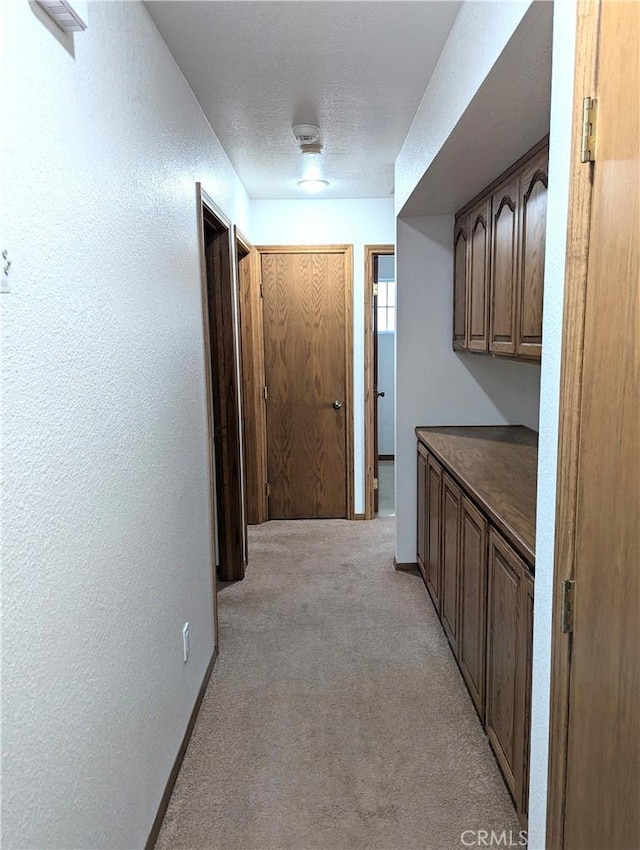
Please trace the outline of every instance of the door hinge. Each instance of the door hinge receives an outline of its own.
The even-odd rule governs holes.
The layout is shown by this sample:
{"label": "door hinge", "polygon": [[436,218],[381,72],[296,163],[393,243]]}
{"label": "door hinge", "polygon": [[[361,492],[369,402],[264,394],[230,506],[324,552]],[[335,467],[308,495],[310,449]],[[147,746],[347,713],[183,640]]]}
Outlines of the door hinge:
{"label": "door hinge", "polygon": [[575,589],[575,580],[562,580],[562,610],[561,629],[563,633],[572,633],[574,628]]}
{"label": "door hinge", "polygon": [[264,386],[263,390],[263,394],[264,400],[267,400],[268,398],[268,390],[267,386]]}
{"label": "door hinge", "polygon": [[266,482],[265,487],[265,492],[267,497],[271,496],[270,495],[271,490],[271,486],[269,482]]}
{"label": "door hinge", "polygon": [[581,148],[580,155],[582,163],[595,161],[596,145],[597,119],[597,100],[590,97],[585,97],[583,101],[582,131],[581,140]]}
{"label": "door hinge", "polygon": [[374,476],[373,483],[373,488],[374,490],[378,490],[379,488],[379,483],[378,478],[375,478]]}
{"label": "door hinge", "polygon": [[261,281],[259,285],[259,289],[260,297],[263,298],[264,298],[264,286],[262,282]]}
{"label": "door hinge", "polygon": [[377,297],[378,295],[378,283],[374,283],[372,289],[372,293],[374,297]]}

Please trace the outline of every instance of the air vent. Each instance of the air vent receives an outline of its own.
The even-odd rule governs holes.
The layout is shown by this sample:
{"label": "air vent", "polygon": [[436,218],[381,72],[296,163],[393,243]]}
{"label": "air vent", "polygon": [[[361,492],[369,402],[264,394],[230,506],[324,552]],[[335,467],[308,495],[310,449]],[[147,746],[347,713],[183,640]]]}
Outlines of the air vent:
{"label": "air vent", "polygon": [[[76,9],[66,0],[37,0],[39,4],[60,29],[66,32],[80,32],[87,29],[87,25],[77,10],[78,5],[86,8],[86,3],[75,3]],[[86,20],[86,11],[84,16]]]}

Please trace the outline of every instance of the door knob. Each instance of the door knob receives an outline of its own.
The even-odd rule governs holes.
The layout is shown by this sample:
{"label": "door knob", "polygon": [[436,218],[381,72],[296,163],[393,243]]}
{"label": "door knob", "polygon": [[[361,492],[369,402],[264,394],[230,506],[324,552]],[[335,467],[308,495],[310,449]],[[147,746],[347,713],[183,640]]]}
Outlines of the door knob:
{"label": "door knob", "polygon": [[385,391],[379,392],[376,390],[374,394],[376,399],[380,397],[385,397]]}
{"label": "door knob", "polygon": [[336,410],[340,410],[342,407],[343,406],[341,402],[337,400],[336,399],[333,403],[333,408]]}

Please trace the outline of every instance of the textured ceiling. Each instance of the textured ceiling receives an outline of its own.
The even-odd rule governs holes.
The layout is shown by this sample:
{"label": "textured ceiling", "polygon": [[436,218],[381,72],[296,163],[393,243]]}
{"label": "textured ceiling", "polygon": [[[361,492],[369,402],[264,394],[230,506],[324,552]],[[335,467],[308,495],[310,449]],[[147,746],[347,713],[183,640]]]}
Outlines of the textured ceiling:
{"label": "textured ceiling", "polygon": [[[229,0],[202,2],[146,2],[147,8],[190,85],[251,198],[299,198],[307,195],[295,184],[305,176],[318,176],[331,181],[320,197],[338,198],[383,197],[393,194],[393,165],[431,76],[460,4],[425,0],[357,0],[353,2],[302,0]],[[316,158],[301,155],[291,129],[293,123],[315,123],[321,127],[322,155]]]}

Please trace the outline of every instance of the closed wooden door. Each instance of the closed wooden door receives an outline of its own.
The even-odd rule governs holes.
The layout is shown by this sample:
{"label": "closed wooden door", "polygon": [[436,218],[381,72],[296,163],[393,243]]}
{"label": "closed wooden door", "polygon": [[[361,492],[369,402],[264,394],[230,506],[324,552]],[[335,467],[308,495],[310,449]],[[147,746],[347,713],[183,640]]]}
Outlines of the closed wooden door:
{"label": "closed wooden door", "polygon": [[429,454],[427,460],[426,501],[426,584],[439,615],[441,608],[441,514],[442,480],[443,473],[440,464]]}
{"label": "closed wooden door", "polygon": [[489,323],[490,331],[489,350],[495,354],[514,355],[516,348],[515,335],[516,313],[515,287],[517,262],[519,178],[517,174],[503,183],[493,194],[492,207],[493,213],[492,238],[490,316]]}
{"label": "closed wooden door", "polygon": [[490,534],[488,568],[486,730],[514,799],[522,776],[522,753],[518,751],[522,741],[517,727],[522,723],[521,710],[520,655],[520,610],[524,565],[512,549],[493,529]]}
{"label": "closed wooden door", "polygon": [[344,246],[339,249],[262,249],[262,277],[264,300],[265,371],[267,394],[267,444],[269,496],[269,518],[346,518],[350,512],[351,451],[350,446],[351,400],[351,282],[352,264],[350,247]]}
{"label": "closed wooden door", "polygon": [[[600,12],[596,51],[591,63],[596,72],[596,88],[579,94],[596,96],[598,113],[595,159],[582,182],[578,162],[574,174],[571,227],[583,233],[580,200],[591,193],[585,224],[587,243],[586,287],[582,288],[578,250],[570,253],[567,269],[570,290],[585,294],[584,314],[568,311],[563,352],[576,350],[572,331],[577,322],[582,344],[581,399],[567,379],[562,393],[564,436],[576,433],[576,443],[561,442],[561,468],[575,469],[575,530],[571,527],[570,494],[566,475],[561,486],[558,541],[564,552],[567,529],[574,541],[575,602],[572,633],[555,632],[557,654],[566,646],[569,660],[568,715],[556,711],[553,744],[567,728],[566,775],[562,787],[556,785],[563,758],[555,758],[551,793],[564,793],[563,828],[553,824],[552,839],[568,850],[631,850],[640,847],[640,485],[640,348],[638,343],[640,274],[640,50],[640,3],[605,2],[579,7],[583,16]],[[564,686],[560,673],[554,679],[553,701],[562,696]],[[557,563],[558,581],[567,567],[566,561]],[[578,40],[578,67],[584,53]]]}
{"label": "closed wooden door", "polygon": [[467,312],[467,344],[470,351],[488,352],[489,327],[489,274],[491,198],[479,203],[469,214],[469,249]]}
{"label": "closed wooden door", "polygon": [[483,516],[471,502],[463,496],[462,501],[460,579],[460,618],[459,663],[473,701],[482,721],[484,721],[485,693],[486,599],[487,564],[487,523]]}
{"label": "closed wooden door", "polygon": [[242,374],[242,405],[244,433],[244,462],[247,524],[261,524],[268,518],[266,489],[267,479],[266,436],[266,402],[264,397],[265,375],[264,367],[263,308],[260,287],[260,261],[258,252],[236,233],[236,247],[238,266],[238,277]]}
{"label": "closed wooden door", "polygon": [[454,312],[453,335],[453,350],[467,350],[467,325],[466,321],[467,307],[468,244],[468,218],[466,215],[456,221],[454,233]]}
{"label": "closed wooden door", "polygon": [[520,176],[520,233],[516,301],[515,353],[519,356],[540,360],[542,350],[542,323],[546,225],[548,152],[546,147],[530,162],[526,165]]}
{"label": "closed wooden door", "polygon": [[441,615],[443,627],[456,657],[458,656],[459,610],[460,548],[461,491],[451,478],[445,473],[443,479],[442,512],[442,598]]}

